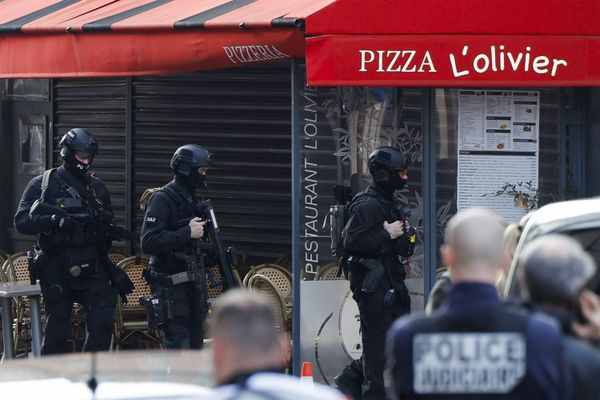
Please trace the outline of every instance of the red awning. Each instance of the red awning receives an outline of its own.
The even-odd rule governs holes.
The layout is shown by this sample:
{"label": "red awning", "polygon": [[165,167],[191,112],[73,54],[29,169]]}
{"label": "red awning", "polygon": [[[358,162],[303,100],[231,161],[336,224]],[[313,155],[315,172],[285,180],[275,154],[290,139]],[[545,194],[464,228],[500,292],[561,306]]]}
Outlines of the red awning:
{"label": "red awning", "polygon": [[307,80],[310,86],[360,85],[370,86],[600,86],[600,0],[380,0],[367,2],[363,0],[339,0],[306,18],[307,47],[306,52]]}
{"label": "red awning", "polygon": [[231,67],[268,62],[291,57],[304,57],[305,39],[301,29],[304,18],[328,4],[333,0],[52,0],[0,0],[0,78],[84,77],[97,76],[127,76],[196,71]]}

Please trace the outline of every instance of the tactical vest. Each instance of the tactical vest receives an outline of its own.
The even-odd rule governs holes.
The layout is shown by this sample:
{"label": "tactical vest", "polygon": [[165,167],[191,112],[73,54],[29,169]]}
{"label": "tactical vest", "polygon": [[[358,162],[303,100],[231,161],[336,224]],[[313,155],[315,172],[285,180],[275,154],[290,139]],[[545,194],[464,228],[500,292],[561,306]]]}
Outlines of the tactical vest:
{"label": "tactical vest", "polygon": [[[353,263],[347,264],[350,271],[355,273],[356,286],[357,288],[362,286],[360,282],[364,279],[365,267],[356,262],[360,258],[372,258],[382,262],[385,268],[387,278],[393,288],[397,288],[401,287],[405,277],[405,273],[404,269],[400,263],[396,249],[398,247],[396,241],[390,241],[377,254],[355,254],[351,252],[346,253],[352,255],[355,260]],[[385,220],[392,222],[406,218],[404,212],[401,208],[397,208],[394,202],[384,197],[371,188],[368,188],[354,196],[349,206],[350,216],[356,207],[372,198],[376,199],[380,208],[383,210]],[[347,224],[342,233],[342,237],[346,238],[348,225]]]}
{"label": "tactical vest", "polygon": [[[526,314],[501,307],[492,310],[468,315],[436,315],[430,318],[417,319],[411,324],[413,354],[396,355],[412,366],[409,374],[412,385],[407,384],[400,388],[402,398],[429,399],[538,399],[545,398],[545,394],[533,380],[528,369],[527,357],[532,356],[527,348],[527,327],[529,318]],[[556,343],[556,348],[560,348],[560,343]]]}
{"label": "tactical vest", "polygon": [[[167,222],[167,229],[171,231],[175,231],[179,229],[183,226],[188,225],[190,220],[196,216],[195,204],[185,199],[182,195],[172,188],[166,185],[154,192],[151,197],[160,196],[166,200],[170,208],[170,216]],[[175,259],[172,252],[166,254],[152,255],[150,259],[150,266],[155,272],[164,273],[174,273],[187,270],[187,265],[183,262]],[[191,239],[184,247],[176,250],[176,251],[188,254],[192,253],[192,243]]]}
{"label": "tactical vest", "polygon": [[[70,229],[52,228],[51,232],[45,232],[38,235],[38,241],[41,249],[47,252],[52,253],[61,252],[70,247],[100,247],[105,245],[107,240],[105,233],[101,228],[90,223],[83,222],[75,225]],[[87,192],[93,197],[88,199],[67,183],[55,168],[44,172],[42,179],[40,200],[58,206],[69,204],[69,212],[93,215],[99,207],[90,205],[91,200],[101,205],[101,201],[95,197],[95,190]],[[49,198],[46,194],[50,186],[52,188],[53,198]],[[92,180],[91,187],[97,183],[92,176]]]}

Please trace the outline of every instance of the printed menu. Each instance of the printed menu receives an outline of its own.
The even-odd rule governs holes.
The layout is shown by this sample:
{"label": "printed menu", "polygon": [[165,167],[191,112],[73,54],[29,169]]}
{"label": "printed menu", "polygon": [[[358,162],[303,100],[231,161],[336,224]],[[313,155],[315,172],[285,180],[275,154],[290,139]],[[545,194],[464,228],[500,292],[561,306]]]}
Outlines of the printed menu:
{"label": "printed menu", "polygon": [[[474,207],[486,207],[512,222],[517,222],[527,211],[527,204],[511,195],[506,194],[497,196],[493,195],[507,184],[516,185],[518,189],[533,196],[533,192],[538,186],[539,141],[539,123],[540,95],[539,91],[507,90],[480,90],[460,89],[458,99],[458,153],[457,202],[458,210]],[[532,190],[528,190],[526,183],[530,183]]]}

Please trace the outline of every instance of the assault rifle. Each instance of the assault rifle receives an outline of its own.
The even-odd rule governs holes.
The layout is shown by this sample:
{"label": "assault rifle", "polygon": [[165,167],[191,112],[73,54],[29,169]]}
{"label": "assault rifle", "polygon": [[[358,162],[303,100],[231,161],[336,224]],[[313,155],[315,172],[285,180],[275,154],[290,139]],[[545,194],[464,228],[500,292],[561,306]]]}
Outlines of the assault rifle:
{"label": "assault rifle", "polygon": [[[241,286],[241,280],[235,266],[237,259],[237,251],[232,247],[225,248],[222,239],[218,223],[216,218],[212,201],[209,199],[197,203],[195,209],[195,215],[201,218],[206,222],[205,226],[208,230],[209,242],[217,256],[220,271],[222,278],[223,290]],[[189,223],[189,220],[184,223]]]}
{"label": "assault rifle", "polygon": [[113,218],[113,213],[105,210],[96,209],[95,216],[88,212],[77,212],[71,209],[75,208],[68,205],[58,206],[49,204],[36,199],[30,210],[30,215],[55,215],[60,218],[59,225],[61,227],[71,222],[82,224],[90,224],[97,227],[111,240],[121,240],[136,241],[136,236],[122,227],[114,225],[110,222]]}

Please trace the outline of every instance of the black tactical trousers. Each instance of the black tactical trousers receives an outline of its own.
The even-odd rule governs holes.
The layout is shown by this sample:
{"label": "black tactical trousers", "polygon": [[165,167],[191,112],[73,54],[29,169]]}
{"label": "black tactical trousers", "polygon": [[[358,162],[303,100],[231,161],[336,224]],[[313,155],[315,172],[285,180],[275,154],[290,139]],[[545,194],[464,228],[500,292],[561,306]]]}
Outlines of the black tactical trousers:
{"label": "black tactical trousers", "polygon": [[[355,360],[345,368],[339,379],[341,383],[346,383],[344,393],[354,395],[353,384],[356,380],[362,380],[362,400],[379,400],[388,398],[384,386],[383,373],[385,366],[385,344],[387,332],[395,318],[410,312],[410,300],[407,289],[404,285],[396,290],[396,295],[392,301],[385,302],[386,294],[391,287],[386,280],[382,280],[377,290],[370,292],[361,291],[362,283],[362,275],[351,275],[350,279],[351,287],[358,305],[361,321],[361,327],[363,350],[362,358]],[[362,371],[358,370],[362,363]]]}
{"label": "black tactical trousers", "polygon": [[370,293],[361,293],[358,299],[358,306],[360,314],[363,349],[363,354],[362,358],[364,379],[362,387],[363,400],[378,400],[385,399],[386,395],[384,387],[383,374],[385,363],[385,346],[386,334],[392,323],[392,318],[390,310],[384,307],[384,297],[386,292],[378,290]]}
{"label": "black tactical trousers", "polygon": [[181,349],[200,349],[203,347],[204,335],[204,320],[206,312],[205,301],[205,295],[202,293],[201,304],[198,304],[195,287],[193,282],[188,282],[177,285],[167,285],[153,279],[150,285],[154,296],[160,299],[164,302],[165,306],[166,325],[162,327],[164,345],[166,348]]}
{"label": "black tactical trousers", "polygon": [[74,278],[69,275],[56,259],[40,268],[40,280],[46,316],[46,324],[42,347],[42,354],[46,355],[50,354],[63,353],[70,351],[67,344],[70,328],[73,303],[77,302],[83,307],[86,327],[86,339],[83,350],[91,352],[109,350],[111,341],[116,301],[116,295],[104,270],[100,268],[96,274],[89,276]]}

